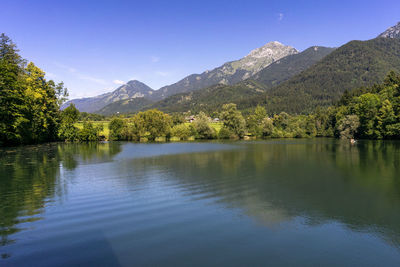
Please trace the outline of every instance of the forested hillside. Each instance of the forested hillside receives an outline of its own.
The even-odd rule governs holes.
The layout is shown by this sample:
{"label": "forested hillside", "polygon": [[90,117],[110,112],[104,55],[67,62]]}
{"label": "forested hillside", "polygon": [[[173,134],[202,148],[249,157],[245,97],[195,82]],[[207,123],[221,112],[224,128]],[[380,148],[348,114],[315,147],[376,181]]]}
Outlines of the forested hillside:
{"label": "forested hillside", "polygon": [[289,79],[295,75],[305,70],[335,50],[333,48],[318,46],[313,46],[297,54],[287,56],[273,63],[256,74],[251,78],[263,84],[267,87],[270,88],[279,84]]}
{"label": "forested hillside", "polygon": [[248,80],[229,86],[220,84],[192,92],[174,95],[144,108],[145,109],[156,108],[166,112],[185,112],[189,111],[195,113],[202,111],[210,113],[214,111],[219,111],[223,103],[235,103],[240,105],[240,103],[245,102],[247,106],[249,103],[249,98],[254,100],[256,106],[257,97],[262,97],[266,88],[264,85],[253,80]]}
{"label": "forested hillside", "polygon": [[[265,104],[269,112],[277,112],[284,111],[292,113],[306,113],[311,112],[316,106],[328,106],[337,101],[345,90],[351,90],[363,86],[368,86],[382,82],[386,74],[392,70],[397,72],[400,71],[400,39],[377,38],[366,41],[352,41],[337,49],[313,66],[278,86],[265,93],[263,97],[257,97],[259,103]],[[249,106],[254,103],[254,99],[249,99],[248,103],[243,106]]]}
{"label": "forested hillside", "polygon": [[184,112],[189,111],[194,112],[203,111],[212,112],[220,109],[223,103],[236,103],[240,109],[254,107],[263,97],[264,92],[286,80],[311,66],[330,53],[335,49],[331,48],[321,47],[313,46],[300,53],[287,56],[273,63],[259,72],[248,80],[232,85],[224,85],[220,84],[191,92],[171,96],[152,105],[145,108],[157,108],[169,112]]}

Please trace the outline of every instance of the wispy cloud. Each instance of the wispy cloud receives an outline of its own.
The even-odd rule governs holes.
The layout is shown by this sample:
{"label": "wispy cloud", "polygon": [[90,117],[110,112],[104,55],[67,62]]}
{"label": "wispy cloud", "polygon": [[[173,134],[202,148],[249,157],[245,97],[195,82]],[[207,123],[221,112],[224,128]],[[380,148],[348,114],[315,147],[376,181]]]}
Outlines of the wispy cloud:
{"label": "wispy cloud", "polygon": [[151,59],[152,62],[155,63],[160,61],[160,58],[156,56],[152,56]]}
{"label": "wispy cloud", "polygon": [[70,95],[70,99],[79,98],[92,97],[96,95],[100,95],[106,93],[112,92],[115,88],[111,87],[106,87],[101,89],[93,91],[78,91],[71,94]]}
{"label": "wispy cloud", "polygon": [[284,14],[283,13],[279,13],[278,16],[278,20],[281,21],[283,20],[284,16]]}
{"label": "wispy cloud", "polygon": [[166,77],[170,75],[170,73],[168,72],[160,71],[156,71],[155,74],[159,76]]}
{"label": "wispy cloud", "polygon": [[60,68],[70,73],[79,79],[88,81],[103,85],[106,85],[107,83],[105,80],[85,74],[79,73],[77,69],[57,62],[54,62],[55,65]]}
{"label": "wispy cloud", "polygon": [[89,81],[100,84],[105,85],[108,83],[105,80],[91,76],[83,74],[76,73],[78,74],[76,76],[80,79]]}
{"label": "wispy cloud", "polygon": [[126,83],[125,82],[121,80],[114,80],[113,83],[118,85],[122,85]]}
{"label": "wispy cloud", "polygon": [[54,62],[54,64],[58,67],[63,69],[71,73],[75,73],[77,70],[74,68],[57,62]]}

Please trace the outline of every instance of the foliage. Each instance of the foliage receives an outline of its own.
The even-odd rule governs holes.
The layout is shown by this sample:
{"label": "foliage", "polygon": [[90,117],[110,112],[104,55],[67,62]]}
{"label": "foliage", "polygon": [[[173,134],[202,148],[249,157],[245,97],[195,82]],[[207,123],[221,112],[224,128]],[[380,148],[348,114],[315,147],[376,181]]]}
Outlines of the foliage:
{"label": "foliage", "polygon": [[91,121],[101,121],[105,120],[106,117],[103,115],[92,113],[84,112],[80,112],[79,120],[82,121],[90,120]]}
{"label": "foliage", "polygon": [[109,128],[109,140],[121,140],[125,139],[123,137],[124,128],[128,126],[127,125],[126,123],[123,119],[119,118],[113,118],[110,122],[108,126]]}
{"label": "foliage", "polygon": [[254,113],[249,116],[248,115],[247,123],[247,127],[250,132],[254,135],[258,137],[264,136],[263,135],[263,127],[262,122],[267,116],[266,108],[258,105],[255,109]]}
{"label": "foliage", "polygon": [[35,143],[58,140],[61,115],[59,109],[61,104],[65,101],[68,94],[62,83],[57,84],[52,81],[48,81],[44,78],[45,73],[31,62],[27,66],[24,61],[19,55],[16,46],[5,34],[0,35],[0,145],[11,145]]}
{"label": "foliage", "polygon": [[211,139],[216,137],[216,133],[214,129],[215,128],[210,127],[210,120],[204,112],[200,112],[196,117],[195,121],[193,123],[193,127],[196,132],[196,138],[203,139]]}
{"label": "foliage", "polygon": [[79,140],[83,142],[95,141],[99,141],[100,139],[100,133],[103,129],[103,127],[101,126],[94,126],[93,123],[89,122],[85,122],[83,123],[83,127],[79,132]]}
{"label": "foliage", "polygon": [[358,130],[359,125],[360,127],[359,117],[356,115],[347,115],[339,121],[338,128],[338,129],[340,132],[340,137],[344,139],[353,139]]}
{"label": "foliage", "polygon": [[220,130],[218,134],[218,138],[221,139],[226,139],[235,138],[235,134],[228,128],[224,126],[220,129]]}
{"label": "foliage", "polygon": [[[382,84],[376,84],[376,85],[355,90],[352,92],[347,92],[341,99],[335,109],[336,115],[338,135],[342,136],[347,134],[341,132],[347,129],[345,126],[352,129],[350,133],[358,138],[377,139],[396,139],[400,138],[399,130],[400,116],[400,76],[391,71],[387,76]],[[356,130],[349,126],[351,117],[352,125],[358,125]],[[356,117],[358,118],[358,124],[357,122]]]}
{"label": "foliage", "polygon": [[171,136],[174,137],[179,138],[179,140],[186,140],[190,137],[194,135],[195,135],[194,127],[191,125],[189,125],[189,126],[183,123],[181,124],[175,125],[171,130]]}
{"label": "foliage", "polygon": [[77,122],[80,115],[79,110],[73,105],[75,104],[70,104],[70,106],[63,110],[61,115],[62,121],[61,119],[61,124],[59,129],[59,133],[58,133],[60,140],[71,141],[75,141],[79,140],[79,130],[75,125],[76,121]]}
{"label": "foliage", "polygon": [[263,118],[263,120],[261,122],[261,133],[263,137],[268,137],[272,135],[273,129],[274,128],[272,119],[268,118]]}
{"label": "foliage", "polygon": [[134,125],[134,134],[141,137],[146,136],[150,140],[155,140],[156,137],[164,136],[168,136],[170,133],[172,122],[170,116],[158,110],[154,109],[153,110],[149,110],[142,112],[140,112],[134,116],[132,120]]}
{"label": "foliage", "polygon": [[231,104],[227,104],[223,105],[221,114],[221,118],[223,121],[224,127],[228,128],[228,129],[238,137],[243,137],[245,133],[246,127],[246,123],[240,111],[237,110],[237,108],[236,104],[230,103]]}

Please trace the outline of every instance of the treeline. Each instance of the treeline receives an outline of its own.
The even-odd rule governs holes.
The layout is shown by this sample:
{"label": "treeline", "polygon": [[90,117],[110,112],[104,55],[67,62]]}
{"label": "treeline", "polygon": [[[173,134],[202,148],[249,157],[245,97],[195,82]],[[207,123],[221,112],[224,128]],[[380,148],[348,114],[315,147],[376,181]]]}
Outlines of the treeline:
{"label": "treeline", "polygon": [[222,106],[222,110],[219,114],[213,113],[215,117],[217,114],[222,122],[222,127],[218,132],[210,125],[211,119],[202,112],[197,115],[193,123],[184,123],[180,120],[163,113],[161,111],[153,110],[138,113],[133,118],[126,120],[115,118],[110,122],[110,140],[139,140],[144,137],[152,141],[158,136],[186,140],[192,138],[200,139],[253,138],[288,138],[327,137],[369,139],[400,139],[400,76],[394,72],[390,72],[382,83],[370,87],[362,88],[350,92],[346,91],[336,105],[326,108],[318,108],[312,113],[308,115],[292,115],[282,112],[268,117],[266,106],[258,106],[246,117],[238,110],[236,104],[226,104]]}
{"label": "treeline", "polygon": [[[379,139],[400,139],[400,76],[394,72],[390,72],[382,84],[345,92],[336,105],[326,108],[317,108],[309,115],[290,115],[284,112],[277,114],[267,114],[268,106],[259,104],[254,110],[246,109],[246,116],[232,103],[223,105],[221,109],[200,111],[192,123],[186,123],[181,112],[169,115],[156,109],[140,112],[132,116],[111,118],[108,126],[109,136],[102,136],[103,125],[90,122],[107,119],[104,116],[79,112],[73,104],[61,112],[59,108],[69,95],[61,82],[57,84],[53,81],[45,79],[45,73],[32,63],[27,64],[19,55],[15,44],[3,33],[0,37],[0,146],[36,143],[54,141],[84,142],[88,141],[109,140],[152,141],[161,137],[161,140],[170,140],[246,138],[289,138],[324,137]],[[204,111],[219,119],[219,124],[213,124],[210,118]],[[82,127],[77,127],[77,121],[83,121]]]}
{"label": "treeline", "polygon": [[22,59],[18,52],[16,45],[4,34],[0,34],[0,145],[10,145],[27,144],[59,140],[58,131],[60,123],[60,105],[66,100],[67,92],[62,83],[57,84],[51,80],[47,81],[45,78],[45,73],[31,62],[27,64],[26,60]]}

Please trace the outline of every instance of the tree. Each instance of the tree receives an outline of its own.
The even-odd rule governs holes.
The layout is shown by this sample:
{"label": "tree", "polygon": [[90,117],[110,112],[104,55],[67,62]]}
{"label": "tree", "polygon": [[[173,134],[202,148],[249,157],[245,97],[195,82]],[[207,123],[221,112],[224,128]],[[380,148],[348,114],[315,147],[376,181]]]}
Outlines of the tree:
{"label": "tree", "polygon": [[30,62],[26,68],[25,81],[25,90],[24,90],[26,110],[24,116],[29,122],[25,124],[24,131],[24,139],[31,143],[34,143],[48,141],[52,141],[57,139],[60,114],[57,96],[54,86],[54,82],[47,82],[44,77],[45,73],[31,62]]}
{"label": "tree", "polygon": [[127,126],[123,119],[119,118],[113,118],[110,122],[108,126],[109,128],[109,139],[112,140],[121,140],[125,139],[123,137],[124,128],[127,127]]}
{"label": "tree", "polygon": [[236,104],[231,103],[229,104],[224,104],[222,108],[221,117],[223,121],[224,126],[237,136],[239,137],[243,137],[245,133],[245,129],[246,123],[240,111],[237,110],[237,108]]}
{"label": "tree", "polygon": [[149,140],[154,140],[156,137],[169,135],[171,127],[172,121],[170,116],[158,110],[154,109],[153,110],[149,110],[142,112],[140,112],[134,116],[133,121],[134,125],[133,127],[135,134],[139,136],[143,136],[147,135]]}
{"label": "tree", "polygon": [[23,114],[26,107],[24,105],[23,82],[23,78],[25,61],[19,55],[15,44],[4,33],[0,35],[0,145],[17,144],[23,141],[21,134],[22,124],[27,122]]}
{"label": "tree", "polygon": [[65,101],[68,94],[62,83],[56,84],[52,80],[46,81],[44,77],[45,73],[31,62],[26,67],[26,61],[20,57],[14,43],[5,35],[1,33],[0,38],[0,145],[9,145],[34,143],[57,140],[59,136],[60,118],[61,114],[59,109],[61,104]]}
{"label": "tree", "polygon": [[247,122],[247,126],[250,132],[251,133],[256,136],[262,136],[263,134],[263,128],[262,124],[263,120],[267,117],[267,113],[265,107],[261,106],[258,105],[255,109],[254,113],[249,116]]}
{"label": "tree", "polygon": [[202,139],[211,139],[215,137],[216,135],[215,130],[209,126],[210,121],[206,114],[204,112],[200,112],[196,117],[195,121],[193,122],[193,126],[197,134],[197,138]]}
{"label": "tree", "polygon": [[379,110],[377,118],[377,129],[380,133],[379,135],[386,138],[388,137],[392,137],[393,133],[394,132],[388,131],[388,127],[396,122],[396,117],[391,102],[387,99],[385,100],[384,100],[380,109]]}
{"label": "tree", "polygon": [[344,139],[350,139],[354,138],[354,137],[357,132],[360,125],[359,119],[357,115],[348,115],[343,118],[343,119],[339,121],[338,128],[338,129],[340,133],[340,137]]}
{"label": "tree", "polygon": [[278,115],[274,115],[273,122],[274,122],[274,126],[283,130],[284,130],[288,127],[289,123],[290,116],[286,112],[282,112]]}
{"label": "tree", "polygon": [[370,93],[366,93],[354,99],[354,104],[352,108],[359,119],[360,126],[359,133],[361,137],[366,138],[370,138],[374,139],[376,138],[380,138],[380,133],[377,128],[377,116],[379,109],[381,105],[381,101],[378,95]]}
{"label": "tree", "polygon": [[61,122],[58,135],[61,140],[70,141],[75,141],[79,139],[79,129],[74,125],[78,120],[80,114],[79,110],[75,107],[75,105],[71,103],[70,106],[63,110],[61,114]]}
{"label": "tree", "polygon": [[262,136],[267,137],[272,135],[273,129],[274,128],[272,119],[268,118],[264,118],[261,123]]}

